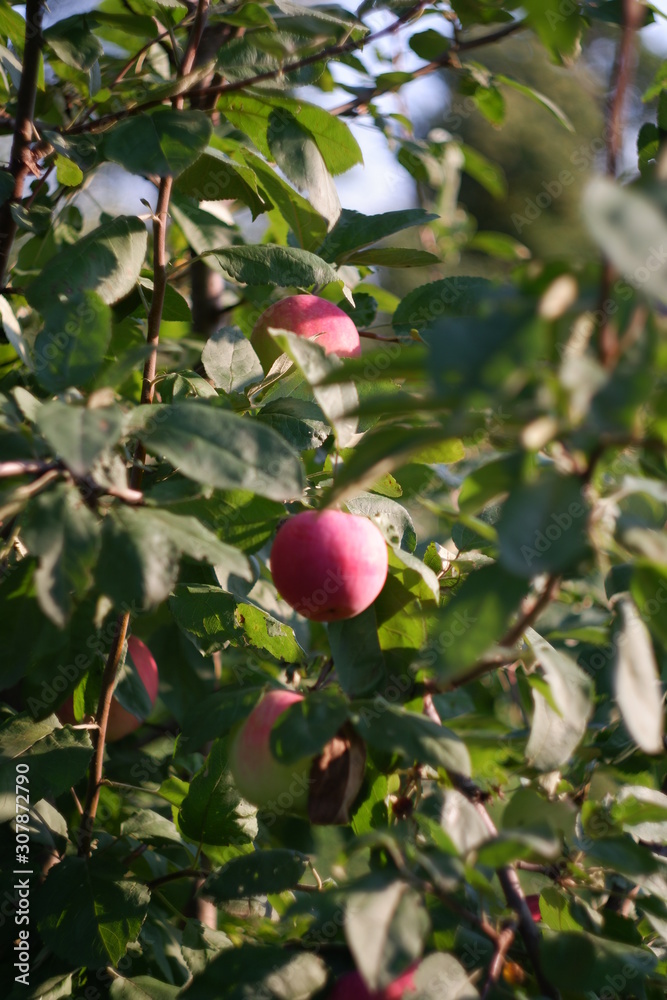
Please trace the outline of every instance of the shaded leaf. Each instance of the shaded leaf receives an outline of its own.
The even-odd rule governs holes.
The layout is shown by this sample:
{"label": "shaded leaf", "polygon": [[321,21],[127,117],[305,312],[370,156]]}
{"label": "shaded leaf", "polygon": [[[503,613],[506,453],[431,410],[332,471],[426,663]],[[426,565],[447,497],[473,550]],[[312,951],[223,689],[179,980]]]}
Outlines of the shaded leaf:
{"label": "shaded leaf", "polygon": [[138,434],[150,452],[165,457],[190,479],[224,489],[242,488],[275,500],[285,500],[302,494],[303,474],[299,459],[279,434],[254,419],[241,417],[228,411],[192,403],[138,407],[134,412],[135,426]]}

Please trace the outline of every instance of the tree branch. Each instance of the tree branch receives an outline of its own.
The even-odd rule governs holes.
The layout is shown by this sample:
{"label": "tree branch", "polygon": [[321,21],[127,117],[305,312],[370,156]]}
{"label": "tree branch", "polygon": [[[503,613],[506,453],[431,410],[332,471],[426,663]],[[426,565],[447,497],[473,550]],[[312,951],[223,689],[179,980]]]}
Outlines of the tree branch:
{"label": "tree branch", "polygon": [[481,995],[480,1000],[487,1000],[494,986],[498,981],[501,975],[507,956],[507,954],[515,938],[515,927],[507,927],[500,932],[496,946],[496,950],[490,966],[487,980]]}
{"label": "tree branch", "polygon": [[120,615],[117,620],[115,636],[106,662],[102,678],[100,695],[96,713],[96,718],[99,728],[93,735],[94,751],[93,760],[89,769],[87,793],[79,832],[78,853],[79,857],[87,857],[90,852],[94,820],[96,815],[103,773],[104,751],[108,720],[118,666],[120,662],[125,643],[130,616],[128,612]]}
{"label": "tree branch", "polygon": [[[610,79],[616,82],[608,100],[606,120],[606,168],[608,176],[615,177],[623,139],[623,122],[626,94],[633,77],[635,36],[645,17],[646,7],[638,0],[623,0],[623,20],[622,33]],[[617,330],[606,315],[606,304],[610,294],[615,273],[610,261],[604,260],[598,297],[598,311],[602,316],[598,331],[598,351],[601,362],[607,368],[613,367],[617,360],[619,349]]]}
{"label": "tree branch", "polygon": [[[369,43],[395,33],[407,22],[418,15],[426,4],[426,0],[420,1],[386,27],[357,40],[350,40],[330,46],[318,52],[246,79],[188,91],[187,96],[197,99],[224,93],[240,91],[257,84],[274,80],[284,75],[323,61],[359,50]],[[63,131],[69,135],[102,130],[118,121],[142,112],[163,103],[162,99],[155,99],[115,113],[103,116],[96,120],[72,126]]]}
{"label": "tree branch", "polygon": [[[468,51],[494,43],[527,27],[524,21],[514,21],[497,31],[474,38],[462,41],[455,40],[449,48],[438,58],[418,68],[411,73],[412,80],[418,79],[444,68],[461,68],[457,57],[458,53]],[[354,112],[361,108],[366,106],[374,99],[384,93],[391,92],[391,88],[388,89],[381,87],[371,88],[355,98],[330,110],[329,113],[335,116],[343,116]]]}
{"label": "tree branch", "polygon": [[[427,694],[455,690],[501,667],[510,665],[516,661],[517,657],[514,653],[509,655],[501,653],[480,660],[462,675],[442,683],[426,680],[423,687]],[[560,576],[556,574],[551,574],[542,592],[501,639],[498,645],[510,649],[516,644],[528,627],[532,625],[547,605],[553,600],[560,582]]]}
{"label": "tree branch", "polygon": [[[536,979],[543,994],[551,1000],[560,1000],[560,993],[546,978],[542,969],[540,954],[540,936],[525,898],[516,870],[513,865],[505,865],[497,870],[498,878],[508,906],[518,917],[518,930],[530,959]],[[474,793],[480,791],[473,782],[461,783],[459,775],[450,775],[459,791],[469,799],[478,813],[491,837],[498,837],[498,831],[479,794]],[[424,698],[424,711],[431,719],[442,724],[431,697],[428,693]]]}
{"label": "tree branch", "polygon": [[35,132],[33,123],[42,40],[43,0],[27,0],[25,18],[25,42],[23,64],[17,99],[17,111],[9,167],[14,179],[12,195],[0,209],[0,286],[4,286],[9,259],[17,229],[17,224],[12,215],[11,207],[22,200],[26,178],[30,172],[38,174],[30,148]]}
{"label": "tree branch", "polygon": [[[96,716],[99,726],[94,743],[94,757],[90,768],[87,795],[80,831],[78,854],[85,857],[89,855],[94,821],[98,806],[100,786],[103,778],[104,751],[108,719],[116,676],[130,621],[130,611],[125,611],[118,616],[116,635],[105,665]],[[144,366],[141,395],[141,404],[152,404],[154,396],[158,341],[167,283],[167,271],[168,259],[166,241],[169,205],[173,178],[168,176],[161,179],[153,231],[154,281],[153,294],[147,322],[147,342],[151,349]],[[188,74],[191,70],[203,30],[210,0],[198,0],[196,16],[179,70],[179,79]],[[135,460],[130,475],[130,493],[141,490],[144,472],[145,450],[140,443],[135,452]],[[179,110],[183,108],[184,96],[179,94],[172,103]]]}

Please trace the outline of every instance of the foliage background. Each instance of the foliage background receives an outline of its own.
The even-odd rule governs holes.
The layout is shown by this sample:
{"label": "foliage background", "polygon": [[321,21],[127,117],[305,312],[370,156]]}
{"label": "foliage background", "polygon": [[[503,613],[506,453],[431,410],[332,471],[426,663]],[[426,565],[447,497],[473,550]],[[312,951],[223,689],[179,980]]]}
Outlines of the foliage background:
{"label": "foliage background", "polygon": [[[303,8],[289,1],[214,5],[105,0],[89,12],[41,25],[42,4],[30,0],[25,13],[0,0],[1,129],[13,140],[7,170],[1,171],[0,518],[2,522],[0,792],[0,959],[10,998],[326,998],[334,981],[355,967],[376,991],[419,962],[415,988],[422,997],[663,997],[667,968],[667,829],[662,696],[666,658],[665,137],[665,65],[637,46],[641,25],[659,15],[649,3],[465,0],[449,4]],[[274,592],[268,556],[279,521],[304,507],[338,506],[373,518],[390,545],[390,575],[379,600],[358,618],[326,627],[300,620]],[[276,729],[274,751],[288,765],[319,751],[347,719],[367,745],[366,778],[348,826],[319,828],[293,815],[285,799],[258,812],[238,797],[226,765],[228,736],[270,685],[308,693]],[[341,363],[285,332],[277,337],[288,358],[264,373],[247,337],[265,305],[296,290],[313,290],[346,308],[364,334],[364,356]],[[397,159],[378,179],[391,196],[413,182],[418,206],[371,215],[341,210],[335,185],[362,160],[350,121],[373,129]],[[128,628],[148,643],[160,666],[160,702],[136,734],[108,746],[103,736],[111,693],[142,718],[149,706],[124,642]],[[21,898],[17,891],[17,776],[30,766],[30,986],[14,981]],[[452,100],[442,114],[429,101],[415,126],[382,99],[445,73]],[[99,219],[81,213],[90,184],[106,174]],[[61,726],[55,713],[72,694],[77,718],[100,722]],[[132,175],[114,198],[114,164]],[[516,222],[533,199],[539,211],[527,226]],[[640,122],[636,151],[621,134]],[[398,47],[388,60],[377,32]],[[570,163],[574,181],[552,187]]]}

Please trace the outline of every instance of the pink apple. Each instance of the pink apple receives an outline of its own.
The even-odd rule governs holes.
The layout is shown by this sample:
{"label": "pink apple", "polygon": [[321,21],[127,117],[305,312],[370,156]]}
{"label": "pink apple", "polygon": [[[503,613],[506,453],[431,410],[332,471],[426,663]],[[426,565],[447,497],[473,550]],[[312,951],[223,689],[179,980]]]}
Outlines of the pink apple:
{"label": "pink apple", "polygon": [[266,373],[281,352],[268,332],[269,328],[287,330],[301,337],[310,338],[317,337],[317,343],[328,353],[334,353],[342,357],[357,357],[360,353],[360,338],[354,322],[342,309],[327,300],[311,294],[300,294],[287,297],[273,304],[261,314],[254,327],[251,338],[251,342]]}
{"label": "pink apple", "polygon": [[405,996],[415,993],[417,989],[414,979],[415,966],[391,983],[384,990],[376,991],[370,991],[359,972],[349,973],[338,980],[327,1000],[401,1000]]}
{"label": "pink apple", "polygon": [[[159,680],[157,664],[147,646],[139,639],[131,635],[128,640],[128,651],[150,698],[151,704],[154,705],[157,699]],[[114,697],[111,703],[107,727],[106,742],[115,742],[130,734],[141,726],[143,720],[126,710]],[[58,711],[58,717],[63,724],[75,724],[72,696],[70,697]]]}
{"label": "pink apple", "polygon": [[384,586],[388,570],[387,546],[379,529],[368,518],[335,510],[307,511],[290,518],[278,530],[271,552],[271,569],[276,588],[285,601],[303,616],[315,621],[325,622],[351,618],[359,614],[371,605]]}
{"label": "pink apple", "polygon": [[322,825],[348,823],[350,809],[363,783],[365,764],[365,745],[347,722],[326,745],[320,754],[308,756],[289,764],[278,761],[271,752],[271,732],[279,717],[294,703],[303,701],[303,695],[283,690],[270,690],[254,708],[248,717],[237,729],[230,742],[229,767],[237,789],[246,800],[264,810],[266,823],[269,827],[279,815],[295,815],[306,817],[314,824]]}
{"label": "pink apple", "polygon": [[303,700],[303,696],[293,692],[272,689],[258,703],[237,732],[232,742],[229,757],[229,765],[237,789],[246,800],[258,806],[263,806],[279,798],[286,803],[287,811],[306,813],[308,800],[309,776],[312,758],[307,758],[290,765],[278,761],[271,752],[270,739],[272,728],[277,720],[291,704]]}

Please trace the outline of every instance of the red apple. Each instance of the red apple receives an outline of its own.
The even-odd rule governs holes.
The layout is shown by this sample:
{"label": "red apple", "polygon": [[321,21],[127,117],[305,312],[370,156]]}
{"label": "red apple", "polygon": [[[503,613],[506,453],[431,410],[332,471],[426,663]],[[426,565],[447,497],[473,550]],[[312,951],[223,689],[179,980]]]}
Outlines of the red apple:
{"label": "red apple", "polygon": [[279,348],[268,332],[269,328],[287,330],[301,337],[312,338],[317,336],[317,343],[328,353],[334,353],[342,357],[354,357],[360,355],[360,338],[355,324],[345,312],[333,303],[312,294],[300,294],[287,297],[273,304],[261,314],[254,327],[251,338],[251,342],[266,373],[281,353]]}
{"label": "red apple", "polygon": [[359,972],[349,973],[338,980],[327,1000],[402,1000],[403,997],[416,992],[417,988],[414,979],[415,966],[391,983],[383,990],[377,991],[370,991]]}
{"label": "red apple", "polygon": [[275,722],[291,704],[303,700],[303,696],[291,691],[272,690],[267,693],[255,707],[236,734],[230,747],[229,764],[237,789],[244,798],[255,805],[264,805],[282,795],[284,802],[288,795],[293,801],[290,810],[304,811],[307,804],[311,758],[306,758],[288,766],[274,758],[270,748],[270,735]]}
{"label": "red apple", "polygon": [[326,622],[352,618],[370,606],[383,588],[388,572],[387,546],[379,529],[368,518],[335,510],[307,511],[290,518],[278,530],[271,550],[271,569],[276,588],[287,603],[303,616],[315,621]]}
{"label": "red apple", "polygon": [[283,690],[269,690],[232,737],[229,753],[229,767],[237,789],[245,799],[265,811],[265,821],[269,827],[278,815],[297,815],[309,818],[315,824],[348,823],[349,810],[363,782],[365,762],[365,746],[347,723],[327,744],[319,755],[305,757],[291,764],[278,761],[271,752],[271,732],[277,720],[293,703],[303,701],[303,695]]}
{"label": "red apple", "polygon": [[[131,635],[128,640],[128,651],[150,698],[151,704],[154,705],[157,699],[159,680],[157,664],[148,647],[139,639]],[[139,728],[143,720],[126,710],[114,696],[111,703],[108,720],[106,738],[106,742],[116,742]],[[58,711],[58,717],[63,724],[75,724],[72,696],[70,697]]]}

